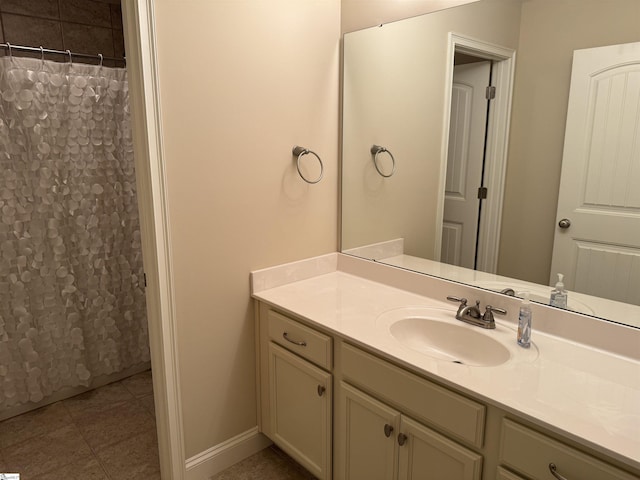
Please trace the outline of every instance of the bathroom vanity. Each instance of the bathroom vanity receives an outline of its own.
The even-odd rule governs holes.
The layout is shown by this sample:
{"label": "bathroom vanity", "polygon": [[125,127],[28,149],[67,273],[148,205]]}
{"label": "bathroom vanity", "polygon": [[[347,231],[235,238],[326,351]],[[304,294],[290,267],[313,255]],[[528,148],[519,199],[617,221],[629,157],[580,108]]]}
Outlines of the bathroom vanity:
{"label": "bathroom vanity", "polygon": [[[252,273],[252,293],[256,303],[256,335],[259,400],[259,428],[266,436],[320,479],[504,479],[630,480],[640,478],[640,362],[632,354],[640,339],[637,330],[538,305],[534,306],[533,348],[524,350],[516,345],[517,300],[469,287],[338,254],[333,254]],[[456,305],[445,300],[446,295],[462,296],[508,309],[504,318],[496,318],[496,330],[485,330],[455,321]],[[568,329],[558,326],[564,320],[566,328],[579,321],[594,341],[581,344],[561,334]],[[607,335],[625,335],[618,352],[604,350],[598,342]]]}

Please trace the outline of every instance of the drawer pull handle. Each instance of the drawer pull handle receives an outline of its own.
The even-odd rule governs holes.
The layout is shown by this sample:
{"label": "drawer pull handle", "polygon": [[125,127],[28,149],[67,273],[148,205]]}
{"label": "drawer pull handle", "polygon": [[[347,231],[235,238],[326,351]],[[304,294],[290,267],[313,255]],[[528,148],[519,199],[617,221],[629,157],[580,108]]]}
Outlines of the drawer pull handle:
{"label": "drawer pull handle", "polygon": [[550,463],[549,465],[549,469],[551,473],[556,479],[561,480],[567,480],[567,478],[557,473],[557,468],[555,464],[554,463]]}
{"label": "drawer pull handle", "polygon": [[302,346],[304,347],[308,344],[304,341],[296,341],[289,338],[288,333],[289,332],[284,332],[282,336],[283,336],[283,338],[289,342],[294,344],[298,346]]}
{"label": "drawer pull handle", "polygon": [[394,429],[393,426],[389,425],[390,424],[385,424],[384,427],[384,433],[387,438],[389,438],[391,435]]}
{"label": "drawer pull handle", "polygon": [[405,444],[408,438],[407,436],[402,433],[400,433],[397,438],[398,442],[399,445],[402,446]]}
{"label": "drawer pull handle", "polygon": [[323,396],[324,392],[325,394],[326,388],[324,386],[320,385],[318,385],[317,390],[318,396]]}

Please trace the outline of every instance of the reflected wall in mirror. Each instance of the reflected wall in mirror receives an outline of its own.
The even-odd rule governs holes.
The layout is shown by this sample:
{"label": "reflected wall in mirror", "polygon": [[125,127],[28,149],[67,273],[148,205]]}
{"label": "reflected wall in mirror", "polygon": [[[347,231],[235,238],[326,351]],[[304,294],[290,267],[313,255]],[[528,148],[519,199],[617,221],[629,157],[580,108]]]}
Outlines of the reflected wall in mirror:
{"label": "reflected wall in mirror", "polygon": [[[636,0],[483,0],[479,2],[350,33],[344,35],[342,191],[342,251],[496,290],[509,287],[531,291],[534,299],[547,303],[550,291],[551,264],[563,152],[573,54],[574,50],[640,41],[640,3]],[[501,219],[497,268],[489,273],[462,269],[439,263],[443,178],[442,157],[446,158],[450,101],[447,84],[450,59],[448,41],[450,31],[516,51],[516,61]],[[626,258],[629,273],[627,303],[611,302],[573,292],[568,306],[577,311],[640,326],[640,310],[630,303],[640,303],[640,280],[632,276],[640,267],[640,256]],[[397,167],[392,177],[383,178],[373,165],[372,145],[384,146],[393,154]],[[640,238],[638,208],[616,212],[636,220],[628,227],[629,237]],[[630,151],[629,176],[640,176],[640,148]],[[390,169],[390,156],[379,156],[381,170]],[[640,128],[636,122],[634,134],[640,143]],[[378,248],[361,249],[379,243]]]}

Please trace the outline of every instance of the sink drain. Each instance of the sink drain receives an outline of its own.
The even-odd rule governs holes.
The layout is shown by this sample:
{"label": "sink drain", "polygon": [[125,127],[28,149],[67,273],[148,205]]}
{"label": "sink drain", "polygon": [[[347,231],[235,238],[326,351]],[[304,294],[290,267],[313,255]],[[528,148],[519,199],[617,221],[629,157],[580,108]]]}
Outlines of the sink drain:
{"label": "sink drain", "polygon": [[460,364],[465,364],[461,361],[457,360],[453,360],[453,363]]}

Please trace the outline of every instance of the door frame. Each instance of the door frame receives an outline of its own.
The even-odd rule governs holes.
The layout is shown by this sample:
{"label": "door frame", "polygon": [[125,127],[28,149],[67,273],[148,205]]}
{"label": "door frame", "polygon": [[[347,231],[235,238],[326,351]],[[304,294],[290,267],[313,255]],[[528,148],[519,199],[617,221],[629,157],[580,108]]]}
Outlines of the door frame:
{"label": "door frame", "polygon": [[494,61],[492,85],[496,87],[496,94],[489,112],[486,139],[485,173],[483,183],[488,189],[487,197],[484,203],[478,238],[477,269],[496,274],[497,268],[505,181],[508,152],[509,130],[515,69],[516,50],[449,31],[446,63],[442,143],[441,148],[440,175],[435,231],[436,232],[434,258],[439,259],[441,254],[445,188],[448,151],[450,116],[455,53],[459,52]]}
{"label": "door frame", "polygon": [[124,34],[127,54],[127,73],[129,82],[137,188],[141,231],[143,261],[147,283],[146,294],[147,312],[159,454],[162,479],[183,480],[185,476],[185,454],[178,360],[177,324],[173,282],[165,160],[164,153],[157,66],[155,26],[153,0],[122,0]]}

